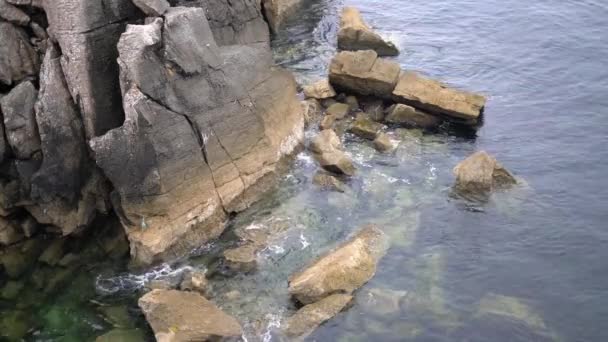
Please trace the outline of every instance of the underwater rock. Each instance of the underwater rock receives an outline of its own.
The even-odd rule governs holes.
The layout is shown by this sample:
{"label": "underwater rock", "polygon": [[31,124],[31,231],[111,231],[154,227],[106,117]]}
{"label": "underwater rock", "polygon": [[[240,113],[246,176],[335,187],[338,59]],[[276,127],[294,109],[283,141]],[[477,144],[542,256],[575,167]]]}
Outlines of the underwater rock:
{"label": "underwater rock", "polygon": [[322,114],[322,110],[321,105],[317,99],[311,98],[301,102],[303,109],[304,120],[307,126],[309,124],[315,120]]}
{"label": "underwater rock", "polygon": [[4,311],[0,317],[0,337],[4,337],[8,339],[8,341],[22,341],[22,339],[27,333],[31,327],[30,316],[27,312],[15,310],[16,311],[10,311],[6,310],[8,311]]}
{"label": "underwater rock", "polygon": [[373,288],[368,290],[367,290],[357,296],[357,302],[365,311],[381,317],[384,317],[397,314],[400,312],[400,304],[403,299],[407,295],[407,291],[399,291],[381,288]]}
{"label": "underwater rock", "polygon": [[225,262],[226,266],[230,269],[234,271],[243,272],[250,272],[254,270],[257,266],[257,257],[258,247],[253,244],[246,244],[241,246],[224,251],[223,255]]}
{"label": "underwater rock", "polygon": [[158,340],[167,334],[174,335],[172,341],[197,341],[220,340],[230,338],[239,338],[242,334],[242,328],[236,320],[222,311],[212,303],[197,293],[171,290],[156,290],[149,292],[139,299],[138,303]]}
{"label": "underwater rock", "polygon": [[374,147],[380,152],[387,152],[391,151],[395,148],[395,144],[394,144],[389,136],[385,133],[380,133],[373,142]]}
{"label": "underwater rock", "polygon": [[330,172],[352,176],[356,170],[351,160],[341,149],[341,143],[339,138],[333,130],[328,129],[322,131],[315,137],[311,143],[310,148],[320,165],[326,170]]}
{"label": "underwater rock", "polygon": [[374,50],[380,56],[395,56],[399,54],[399,51],[394,44],[385,40],[376,33],[364,22],[358,9],[351,7],[344,7],[340,22],[340,28],[338,32],[338,48],[342,50]]}
{"label": "underwater rock", "polygon": [[340,180],[336,177],[328,173],[321,171],[317,171],[313,177],[313,181],[312,182],[323,190],[335,191],[340,192],[346,192],[346,185]]}
{"label": "underwater rock", "polygon": [[364,139],[375,140],[379,133],[382,129],[383,125],[370,120],[364,117],[359,116],[354,122],[350,128],[349,131],[354,134]]}
{"label": "underwater rock", "polygon": [[8,281],[0,290],[0,297],[6,300],[14,300],[18,296],[20,291],[22,290],[25,285],[23,282],[19,281]]}
{"label": "underwater rock", "polygon": [[52,241],[51,243],[44,251],[40,256],[38,260],[43,263],[47,264],[51,266],[55,266],[62,258],[64,255],[64,247],[66,240],[62,238],[59,238]]}
{"label": "underwater rock", "polygon": [[28,270],[35,264],[39,256],[43,251],[46,242],[39,238],[32,239],[26,240],[21,243],[11,246],[0,252],[0,262],[3,266],[4,270],[10,278],[15,279]]}
{"label": "underwater rock", "polygon": [[346,117],[350,110],[349,105],[342,103],[337,102],[328,107],[326,111],[326,115],[335,117],[338,121]]}
{"label": "underwater rock", "polygon": [[131,317],[126,306],[102,306],[98,308],[98,310],[106,321],[111,324],[116,328],[132,328],[134,325],[133,319]]}
{"label": "underwater rock", "polygon": [[507,188],[517,183],[516,179],[493,157],[484,151],[480,151],[473,154],[460,163],[454,168],[453,172],[456,177],[456,181],[454,187],[455,191],[461,194],[466,195],[484,194],[495,189]]}
{"label": "underwater rock", "polygon": [[114,329],[96,338],[95,342],[145,342],[145,335],[143,331],[139,329]]}
{"label": "underwater rock", "polygon": [[306,98],[312,98],[320,100],[328,98],[332,98],[336,96],[336,92],[335,91],[327,79],[324,79],[303,87],[303,91]]}
{"label": "underwater rock", "polygon": [[408,71],[402,73],[396,86],[393,92],[393,98],[397,102],[409,105],[436,114],[441,115],[453,121],[470,125],[476,124],[486,103],[485,97],[481,95],[451,88],[440,82],[426,78],[414,72]]}
{"label": "underwater rock", "polygon": [[0,217],[0,245],[8,245],[13,244],[20,241],[24,238],[22,232],[17,225],[16,225],[11,221]]}
{"label": "underwater rock", "polygon": [[395,104],[387,109],[388,114],[385,119],[385,120],[390,123],[422,128],[432,128],[437,126],[441,123],[441,119],[437,117],[417,110],[410,106],[402,104]]}
{"label": "underwater rock", "polygon": [[390,98],[397,84],[401,70],[398,63],[379,58],[377,53],[371,50],[357,51],[358,52],[344,51],[335,55],[331,62],[329,69],[329,79],[332,85],[337,89],[343,90],[360,95],[372,95],[381,98]]}
{"label": "underwater rock", "polygon": [[314,303],[306,305],[300,309],[292,316],[288,319],[284,331],[287,337],[293,339],[302,340],[309,335],[319,326],[332,318],[347,307],[351,302],[353,298],[351,295],[343,294],[333,294]]}
{"label": "underwater rock", "polygon": [[314,303],[332,294],[339,293],[350,294],[371,279],[375,273],[377,263],[383,255],[387,246],[384,233],[375,226],[367,225],[335,249],[320,257],[314,262],[303,270],[291,276],[289,280],[289,293],[300,302],[304,304]]}
{"label": "underwater rock", "polygon": [[383,122],[385,118],[385,113],[384,104],[382,100],[378,99],[367,99],[360,104],[362,104],[363,112],[367,114],[371,120],[378,122]]}
{"label": "underwater rock", "polygon": [[192,271],[185,275],[180,285],[180,289],[183,291],[187,290],[191,291],[195,291],[203,295],[207,292],[209,284],[204,272],[200,271]]}
{"label": "underwater rock", "polygon": [[149,17],[157,17],[162,15],[169,9],[170,5],[166,0],[132,0],[135,6],[136,6]]}
{"label": "underwater rock", "polygon": [[488,315],[500,316],[523,323],[529,327],[541,330],[546,330],[547,328],[543,318],[525,301],[519,298],[489,293],[481,299],[477,312],[475,313],[475,317],[482,317]]}

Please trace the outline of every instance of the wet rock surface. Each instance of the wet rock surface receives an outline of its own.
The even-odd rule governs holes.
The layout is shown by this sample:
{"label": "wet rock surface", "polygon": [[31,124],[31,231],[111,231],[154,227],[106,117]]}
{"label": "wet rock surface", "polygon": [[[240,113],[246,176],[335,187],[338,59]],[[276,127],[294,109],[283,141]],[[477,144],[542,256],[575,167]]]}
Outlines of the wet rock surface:
{"label": "wet rock surface", "polygon": [[342,11],[340,23],[340,28],[338,32],[338,48],[344,50],[375,50],[379,56],[395,56],[399,54],[399,51],[394,44],[385,40],[371,29],[363,20],[358,9],[351,7],[345,7]]}
{"label": "wet rock surface", "polygon": [[352,176],[356,171],[355,167],[352,161],[341,149],[341,143],[339,138],[333,130],[329,129],[320,132],[318,136],[311,142],[310,148],[321,167],[330,172]]}
{"label": "wet rock surface", "polygon": [[335,91],[327,79],[324,80],[321,80],[309,85],[303,87],[303,91],[306,98],[312,98],[320,100],[334,97],[337,95]]}
{"label": "wet rock surface", "polygon": [[475,153],[457,165],[453,171],[456,177],[456,181],[454,187],[455,191],[466,196],[471,195],[484,195],[493,190],[507,188],[517,183],[516,179],[493,157],[483,150]]}
{"label": "wet rock surface", "polygon": [[352,302],[353,296],[346,294],[333,294],[323,299],[311,304],[306,305],[300,309],[286,321],[287,326],[284,331],[286,336],[299,340],[303,340],[319,326],[332,318],[347,307]]}

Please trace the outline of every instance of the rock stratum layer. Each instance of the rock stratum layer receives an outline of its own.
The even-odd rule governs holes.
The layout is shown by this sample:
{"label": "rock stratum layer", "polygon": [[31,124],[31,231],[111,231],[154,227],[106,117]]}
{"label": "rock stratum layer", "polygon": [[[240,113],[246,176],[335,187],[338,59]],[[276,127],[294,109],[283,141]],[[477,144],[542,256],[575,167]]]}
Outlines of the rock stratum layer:
{"label": "rock stratum layer", "polygon": [[[269,46],[269,31],[258,0],[219,1],[171,0],[168,4],[163,1],[102,0],[98,1],[59,0],[11,5],[10,19],[0,17],[0,137],[0,217],[9,223],[33,219],[45,230],[66,235],[78,233],[88,228],[96,216],[113,212],[120,218],[131,244],[131,256],[140,263],[148,264],[173,257],[220,235],[228,214],[246,209],[271,184],[284,156],[289,155],[302,140],[304,123],[301,105],[296,98],[296,85],[292,75],[273,64]],[[24,235],[17,232],[1,244],[17,243]]]}

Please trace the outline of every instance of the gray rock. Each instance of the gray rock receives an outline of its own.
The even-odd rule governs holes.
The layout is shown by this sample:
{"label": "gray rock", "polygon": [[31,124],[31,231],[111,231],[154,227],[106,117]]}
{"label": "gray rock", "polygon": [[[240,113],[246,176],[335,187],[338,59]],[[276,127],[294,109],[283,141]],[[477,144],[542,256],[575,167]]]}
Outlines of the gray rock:
{"label": "gray rock", "polygon": [[38,55],[31,44],[25,31],[21,28],[7,22],[0,21],[0,82],[6,85],[15,84],[27,77],[37,75],[39,67],[39,60]]}
{"label": "gray rock", "polygon": [[496,189],[507,188],[517,183],[514,177],[493,157],[483,150],[475,153],[457,165],[453,171],[456,177],[456,181],[454,187],[456,191],[464,195],[470,195],[483,194]]}
{"label": "gray rock", "polygon": [[0,105],[4,118],[5,133],[9,144],[15,156],[20,159],[28,159],[32,158],[33,154],[40,150],[40,140],[34,112],[34,106],[37,98],[38,92],[30,81],[26,81],[11,90],[11,92],[0,100]]}
{"label": "gray rock", "polygon": [[132,0],[135,6],[136,6],[143,12],[148,16],[153,17],[161,16],[169,9],[170,5],[166,0]]}
{"label": "gray rock", "polygon": [[346,294],[341,294],[337,293],[327,297],[317,302],[305,306],[300,309],[292,316],[287,321],[285,331],[286,336],[293,339],[302,340],[309,335],[319,326],[332,318],[347,307],[352,302],[353,296]]}
{"label": "gray rock", "polygon": [[213,304],[195,292],[186,292],[171,290],[155,290],[148,293],[139,299],[138,303],[153,331],[157,341],[199,341],[233,339],[239,338],[242,334],[242,328],[236,320],[222,311]]}
{"label": "gray rock", "polygon": [[344,7],[341,18],[340,24],[340,28],[338,32],[338,48],[344,50],[373,50],[377,52],[379,56],[395,56],[400,53],[393,43],[386,41],[371,29],[363,20],[360,11],[353,7]]}
{"label": "gray rock", "polygon": [[371,95],[383,98],[390,98],[399,78],[400,71],[400,66],[395,62],[386,60],[378,57],[377,53],[371,50],[367,50],[355,52],[345,51],[336,54],[330,63],[329,77],[331,84],[337,89],[343,90],[360,95]]}
{"label": "gray rock", "polygon": [[30,22],[30,18],[27,14],[17,7],[14,6],[5,0],[0,0],[0,18],[18,25],[26,26]]}
{"label": "gray rock", "polygon": [[18,226],[12,222],[6,219],[0,217],[0,245],[8,245],[13,244],[22,240],[24,236]]}
{"label": "gray rock", "polygon": [[325,115],[321,121],[319,125],[319,129],[323,130],[327,130],[332,129],[334,124],[336,121],[336,117],[332,115]]}
{"label": "gray rock", "polygon": [[407,126],[423,128],[434,128],[441,124],[442,121],[439,117],[417,110],[413,107],[402,104],[396,104],[387,109],[388,114],[385,119],[387,122]]}

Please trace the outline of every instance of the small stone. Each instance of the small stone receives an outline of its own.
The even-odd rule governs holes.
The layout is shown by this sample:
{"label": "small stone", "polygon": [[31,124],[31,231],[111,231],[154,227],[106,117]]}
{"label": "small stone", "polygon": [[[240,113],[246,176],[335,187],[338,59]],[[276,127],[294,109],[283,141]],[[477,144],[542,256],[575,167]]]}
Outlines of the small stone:
{"label": "small stone", "polygon": [[186,290],[195,291],[200,293],[204,295],[206,293],[208,286],[208,280],[207,280],[204,272],[198,271],[193,271],[185,276],[180,286],[180,290]]}
{"label": "small stone", "polygon": [[66,240],[62,238],[54,240],[45,250],[39,258],[39,262],[45,263],[51,266],[54,266],[60,261],[64,254],[64,245]]}
{"label": "small stone", "polygon": [[324,79],[310,85],[303,87],[303,91],[306,98],[312,98],[320,100],[335,97],[336,93],[335,91],[327,79]]}
{"label": "small stone", "polygon": [[422,112],[410,106],[402,104],[397,104],[392,106],[387,110],[388,114],[386,117],[386,121],[390,123],[422,128],[433,128],[439,126],[442,120],[436,116]]}
{"label": "small stone", "polygon": [[339,174],[343,174],[348,176],[352,176],[356,173],[356,169],[351,159],[344,152],[339,150],[337,150],[330,152],[326,152],[322,154],[315,156],[320,165],[326,170],[333,173]]}
{"label": "small stone", "polygon": [[224,298],[227,300],[233,301],[238,299],[241,297],[241,293],[237,290],[233,290],[224,294],[223,297]]}
{"label": "small stone", "polygon": [[371,120],[378,122],[383,122],[385,117],[384,105],[382,100],[373,100],[369,101],[363,102],[363,111],[368,115]]}
{"label": "small stone", "polygon": [[380,152],[388,152],[394,149],[395,147],[392,141],[389,136],[385,133],[380,133],[373,142],[375,148]]}
{"label": "small stone", "polygon": [[27,238],[30,238],[35,235],[38,230],[39,226],[38,221],[37,223],[35,219],[29,216],[22,220],[21,223],[21,227],[24,234]]}
{"label": "small stone", "polygon": [[111,324],[116,328],[132,328],[134,324],[126,306],[102,306],[97,308],[105,320]]}
{"label": "small stone", "polygon": [[332,129],[336,121],[336,117],[332,115],[325,115],[321,121],[319,125],[319,128],[322,130],[328,130]]}
{"label": "small stone", "polygon": [[351,95],[352,96],[348,96],[345,98],[345,102],[349,107],[350,111],[356,111],[360,109],[359,104],[359,103],[356,97]]}
{"label": "small stone", "polygon": [[327,190],[341,192],[346,192],[346,185],[336,177],[332,175],[322,171],[317,171],[313,178],[313,184],[317,185],[323,190]]}
{"label": "small stone", "polygon": [[223,255],[227,266],[234,271],[245,272],[249,272],[254,270],[257,266],[257,248],[252,244],[247,244],[235,248],[224,251]]}
{"label": "small stone", "polygon": [[302,339],[309,335],[319,326],[332,318],[340,312],[350,304],[353,298],[351,295],[343,294],[334,294],[314,303],[303,307],[287,320],[287,326],[285,330],[285,333],[288,337]]}
{"label": "small stone", "polygon": [[377,136],[383,127],[383,125],[372,121],[366,118],[358,117],[350,128],[349,131],[354,134],[364,139],[372,140],[376,139]]}
{"label": "small stone", "polygon": [[341,148],[341,143],[340,139],[334,131],[330,129],[328,129],[320,132],[312,141],[309,148],[312,152],[317,153],[330,152]]}
{"label": "small stone", "polygon": [[349,113],[350,109],[349,110],[349,105],[342,103],[336,103],[327,108],[326,114],[334,116],[337,120],[340,120],[344,118]]}
{"label": "small stone", "polygon": [[375,50],[381,56],[395,56],[399,54],[399,51],[394,44],[385,40],[371,29],[363,20],[360,11],[353,7],[344,7],[340,23],[340,28],[338,34],[338,47],[343,50]]}

